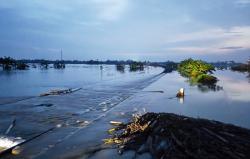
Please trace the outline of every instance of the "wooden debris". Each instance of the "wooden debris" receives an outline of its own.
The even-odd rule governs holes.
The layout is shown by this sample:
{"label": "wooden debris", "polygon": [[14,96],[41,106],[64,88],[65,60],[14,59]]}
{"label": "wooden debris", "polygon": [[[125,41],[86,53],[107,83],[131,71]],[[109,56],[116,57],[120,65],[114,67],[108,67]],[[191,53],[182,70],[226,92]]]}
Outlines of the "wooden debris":
{"label": "wooden debris", "polygon": [[14,127],[16,123],[16,119],[13,119],[12,123],[10,125],[7,130],[6,129],[5,135],[9,134],[9,133]]}
{"label": "wooden debris", "polygon": [[15,155],[19,155],[22,151],[22,148],[19,146],[15,147],[13,150],[12,148],[11,154]]}
{"label": "wooden debris", "polygon": [[103,140],[107,144],[113,144],[118,146],[118,150],[121,152],[129,150],[133,150],[139,154],[146,153],[150,153],[153,158],[170,159],[181,159],[188,158],[201,159],[199,158],[208,159],[219,159],[223,158],[232,159],[250,159],[250,130],[224,123],[202,119],[198,119],[166,113],[149,113],[137,118],[130,123],[124,125],[122,129],[117,130],[116,128],[112,129],[113,138]]}
{"label": "wooden debris", "polygon": [[122,122],[116,121],[110,121],[110,124],[115,126],[119,126],[124,125]]}
{"label": "wooden debris", "polygon": [[53,90],[47,93],[44,93],[39,96],[43,97],[42,96],[57,95],[62,95],[72,93],[80,90],[83,88],[74,88],[76,89],[69,88],[71,89],[57,90]]}

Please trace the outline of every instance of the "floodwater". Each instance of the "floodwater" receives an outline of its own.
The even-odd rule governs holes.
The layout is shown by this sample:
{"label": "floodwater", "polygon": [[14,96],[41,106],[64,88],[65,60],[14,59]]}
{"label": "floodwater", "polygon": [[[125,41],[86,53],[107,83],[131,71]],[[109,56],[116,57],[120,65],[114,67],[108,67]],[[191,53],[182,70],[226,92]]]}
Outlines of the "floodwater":
{"label": "floodwater", "polygon": [[[207,118],[233,124],[244,127],[250,128],[250,84],[246,74],[235,72],[228,70],[223,71],[217,70],[214,75],[220,79],[217,85],[209,88],[204,86],[190,85],[186,78],[181,77],[177,72],[165,74],[161,74],[162,68],[147,67],[144,71],[130,72],[127,67],[124,72],[117,71],[115,66],[109,65],[104,65],[102,70],[99,65],[67,65],[66,69],[62,70],[56,70],[52,68],[47,70],[33,69],[27,71],[5,72],[0,72],[0,134],[3,134],[15,117],[17,123],[8,135],[27,139],[44,131],[52,127],[57,127],[56,129],[31,142],[24,145],[22,153],[17,156],[5,156],[5,158],[93,158],[107,157],[120,158],[114,150],[95,152],[97,153],[89,155],[91,150],[101,145],[103,139],[108,137],[106,130],[112,126],[108,124],[110,120],[128,121],[133,113],[158,112],[167,112],[185,115],[194,117]],[[83,88],[81,90],[70,94],[59,96],[38,97],[39,94],[46,92],[52,89],[69,88],[79,88]],[[176,91],[183,87],[186,95],[184,99],[179,99],[175,98]],[[131,158],[131,154],[125,154],[125,158]]]}

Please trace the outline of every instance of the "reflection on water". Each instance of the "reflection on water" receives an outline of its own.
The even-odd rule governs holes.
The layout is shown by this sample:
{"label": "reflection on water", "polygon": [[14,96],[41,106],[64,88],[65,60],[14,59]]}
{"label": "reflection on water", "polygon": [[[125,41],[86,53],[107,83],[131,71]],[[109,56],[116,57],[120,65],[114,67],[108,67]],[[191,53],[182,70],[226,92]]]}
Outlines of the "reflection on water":
{"label": "reflection on water", "polygon": [[178,100],[179,98],[179,103],[182,104],[184,103],[184,97],[179,97]]}
{"label": "reflection on water", "polygon": [[[215,91],[214,92],[223,90],[223,87],[217,84],[217,82],[214,84],[205,84],[197,83],[197,81],[190,78],[191,79],[187,79],[186,82],[188,82],[190,86],[194,86],[198,88],[198,90],[204,93],[211,91]],[[187,78],[184,76],[183,76],[183,77]],[[169,73],[171,73],[170,71]]]}
{"label": "reflection on water", "polygon": [[237,72],[233,72],[229,71],[227,74],[227,76],[222,76],[218,71],[218,75],[217,76],[219,77],[220,81],[219,83],[223,85],[224,89],[226,90],[225,95],[228,99],[236,101],[243,101],[250,102],[250,86],[249,82],[244,76],[244,74]]}
{"label": "reflection on water", "polygon": [[[148,99],[141,105],[144,106],[148,106],[147,109],[150,112],[166,112],[185,115],[194,117],[198,117],[212,119],[217,120],[228,123],[232,123],[238,125],[250,128],[250,116],[249,118],[250,110],[250,84],[248,80],[244,74],[237,72],[233,72],[229,70],[221,71],[223,70],[218,70],[213,73],[219,80],[216,86],[208,88],[208,86],[196,85],[190,85],[186,78],[179,75],[178,72],[174,72],[167,74],[159,80],[148,87],[146,90],[159,90],[164,91],[164,93],[151,95],[146,93],[142,100]],[[175,98],[176,92],[181,88],[185,88],[185,98],[181,99]]]}
{"label": "reflection on water", "polygon": [[[8,74],[1,72],[0,77],[0,96],[5,97],[10,96],[35,95],[55,87],[83,87],[80,91],[63,96],[51,96],[35,98],[31,98],[21,101],[3,105],[0,108],[0,132],[4,132],[11,122],[11,119],[16,118],[18,122],[15,128],[10,134],[12,136],[20,136],[26,139],[35,134],[46,130],[52,126],[61,126],[58,130],[44,136],[32,144],[27,144],[25,148],[26,152],[22,153],[20,158],[33,158],[37,155],[41,158],[64,158],[59,157],[77,149],[80,152],[88,147],[92,144],[100,143],[101,139],[105,138],[108,123],[110,119],[119,121],[122,118],[130,118],[132,113],[156,112],[164,112],[180,114],[195,117],[208,118],[238,125],[245,127],[250,128],[250,85],[244,74],[230,71],[216,71],[215,76],[219,78],[218,85],[224,89],[212,88],[219,91],[205,91],[211,88],[202,88],[203,94],[197,85],[193,86],[188,83],[185,78],[181,77],[176,71],[165,75],[159,75],[163,70],[159,68],[145,68],[144,71],[134,72],[130,72],[128,66],[126,66],[123,73],[117,71],[116,66],[109,66],[103,65],[102,69],[97,65],[70,65],[64,70],[58,70],[50,69],[46,70],[34,69],[27,71],[12,72]],[[185,98],[176,98],[176,93],[181,88],[185,88]],[[78,132],[78,129],[82,131],[72,136],[72,133]],[[86,124],[91,124],[85,128]],[[146,88],[141,92],[142,88]]]}
{"label": "reflection on water", "polygon": [[146,72],[142,71],[136,72],[130,72],[129,66],[124,66],[123,71],[118,71],[114,65],[82,65],[69,65],[64,69],[53,69],[55,68],[41,69],[40,67],[34,68],[30,68],[30,70],[18,71],[19,70],[7,71],[0,71],[0,97],[7,97],[30,96],[36,96],[42,93],[47,92],[52,89],[73,88],[83,87],[83,88],[92,86],[93,88],[95,84],[104,82],[115,83],[122,80],[126,83],[127,82],[142,78],[155,74],[154,70],[159,73],[163,70],[160,68],[154,68],[150,67],[150,71]]}
{"label": "reflection on water", "polygon": [[202,92],[214,91],[214,92],[223,90],[223,87],[215,84],[211,85],[207,85],[197,84],[198,91],[199,90]]}

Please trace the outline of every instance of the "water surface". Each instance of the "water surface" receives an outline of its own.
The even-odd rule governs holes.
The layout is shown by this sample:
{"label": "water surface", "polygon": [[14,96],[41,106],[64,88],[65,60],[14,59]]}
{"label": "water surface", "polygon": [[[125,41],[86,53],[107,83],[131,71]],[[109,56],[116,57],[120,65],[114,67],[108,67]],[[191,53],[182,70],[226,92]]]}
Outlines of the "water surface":
{"label": "water surface", "polygon": [[[10,132],[9,136],[20,136],[25,139],[42,132],[52,127],[59,126],[56,130],[24,145],[24,151],[18,156],[6,156],[6,158],[84,158],[88,149],[102,144],[102,139],[109,137],[106,130],[112,126],[108,124],[110,120],[126,121],[130,120],[133,113],[157,112],[164,112],[180,114],[193,117],[207,118],[233,124],[244,127],[250,128],[250,84],[246,74],[235,72],[229,70],[223,71],[216,71],[214,75],[220,79],[216,87],[208,88],[203,86],[191,85],[186,78],[180,76],[177,71],[166,74],[161,74],[162,68],[147,67],[144,71],[130,72],[127,67],[124,73],[117,71],[115,66],[109,65],[105,65],[102,70],[99,65],[69,65],[65,70],[56,70],[52,68],[47,70],[33,69],[26,71],[2,72],[0,74],[1,83],[0,102],[0,134],[3,134],[13,119],[17,119],[17,123],[14,129]],[[38,97],[39,94],[55,88],[78,88],[82,88],[80,91],[70,94],[59,96]],[[179,99],[174,96],[181,87],[185,88],[185,99]],[[118,155],[114,153],[111,155]]]}

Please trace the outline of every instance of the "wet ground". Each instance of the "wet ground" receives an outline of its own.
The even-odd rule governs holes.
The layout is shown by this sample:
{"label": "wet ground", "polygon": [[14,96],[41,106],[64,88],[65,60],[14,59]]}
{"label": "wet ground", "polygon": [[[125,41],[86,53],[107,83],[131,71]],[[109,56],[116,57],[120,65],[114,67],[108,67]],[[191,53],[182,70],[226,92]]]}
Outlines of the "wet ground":
{"label": "wet ground", "polygon": [[[0,131],[4,132],[14,117],[18,120],[15,127],[9,135],[14,136],[20,136],[26,139],[34,135],[53,127],[58,126],[56,129],[24,145],[22,153],[17,156],[6,156],[3,158],[113,158],[132,158],[135,152],[126,152],[123,156],[119,156],[115,149],[104,149],[102,139],[110,137],[105,130],[112,127],[109,123],[111,120],[127,122],[133,113],[156,112],[167,112],[186,115],[188,116],[212,119],[245,127],[250,128],[249,118],[250,108],[250,85],[244,74],[228,71],[218,71],[214,74],[220,79],[218,86],[223,89],[206,88],[189,85],[185,78],[179,76],[177,72],[166,74],[160,74],[156,72],[148,75],[137,73],[135,78],[128,80],[120,74],[116,80],[96,83],[94,86],[90,84],[78,92],[61,96],[35,97],[19,101],[7,102],[9,104],[2,104],[0,108]],[[175,98],[176,91],[181,87],[185,88],[186,97],[182,100]],[[140,158],[151,157],[146,154]],[[142,76],[144,78],[137,78]]]}

